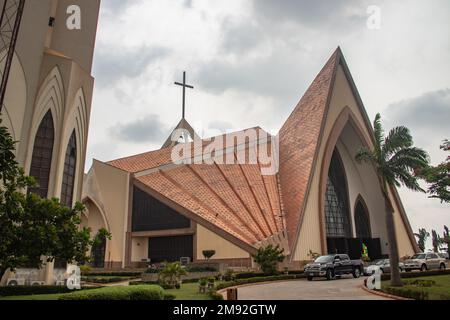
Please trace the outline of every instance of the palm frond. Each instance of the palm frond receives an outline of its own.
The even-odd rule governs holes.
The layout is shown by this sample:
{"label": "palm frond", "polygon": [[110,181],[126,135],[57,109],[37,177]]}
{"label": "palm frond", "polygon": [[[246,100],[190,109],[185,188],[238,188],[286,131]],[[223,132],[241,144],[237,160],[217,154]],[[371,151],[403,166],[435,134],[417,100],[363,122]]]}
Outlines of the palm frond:
{"label": "palm frond", "polygon": [[375,139],[375,150],[378,155],[380,155],[382,147],[384,143],[384,133],[381,122],[381,117],[380,113],[377,113],[373,123]]}
{"label": "palm frond", "polygon": [[409,148],[405,148],[398,151],[387,161],[388,166],[395,168],[396,167],[401,167],[407,170],[419,170],[428,167],[429,163],[429,157],[426,151],[422,149],[415,147],[411,147]]}
{"label": "palm frond", "polygon": [[409,171],[405,170],[396,170],[395,174],[396,176],[396,181],[400,181],[402,185],[406,186],[409,189],[415,191],[425,192],[426,191],[422,189],[418,183],[418,179],[412,175]]}
{"label": "palm frond", "polygon": [[355,158],[358,163],[368,162],[371,163],[375,163],[377,162],[373,152],[368,149],[364,147],[361,147],[357,152]]}
{"label": "palm frond", "polygon": [[403,126],[399,126],[390,130],[389,134],[387,136],[384,140],[384,144],[382,148],[382,151],[386,158],[391,155],[404,148],[410,148],[413,144],[413,140],[408,128]]}

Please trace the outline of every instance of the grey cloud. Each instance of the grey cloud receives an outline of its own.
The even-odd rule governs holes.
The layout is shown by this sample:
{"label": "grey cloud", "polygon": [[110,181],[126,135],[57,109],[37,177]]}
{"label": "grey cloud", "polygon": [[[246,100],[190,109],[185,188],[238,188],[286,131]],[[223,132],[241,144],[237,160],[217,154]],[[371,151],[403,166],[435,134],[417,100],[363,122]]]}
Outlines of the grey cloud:
{"label": "grey cloud", "polygon": [[313,1],[307,0],[281,0],[277,1],[269,0],[254,0],[253,5],[255,12],[268,19],[276,23],[280,23],[288,21],[303,25],[314,27],[323,27],[329,25],[333,25],[333,27],[344,26],[350,24],[359,23],[366,19],[367,1],[355,0],[317,0]]}
{"label": "grey cloud", "polygon": [[440,90],[426,93],[420,96],[414,98],[401,101],[390,105],[385,112],[392,122],[400,122],[404,124],[418,129],[425,130],[439,134],[445,134],[450,135],[450,88]]}
{"label": "grey cloud", "polygon": [[230,18],[226,18],[222,23],[222,29],[224,32],[221,45],[221,49],[226,53],[236,53],[241,54],[254,47],[266,38],[264,30],[262,29],[260,25],[246,21],[240,22],[234,21]]}
{"label": "grey cloud", "polygon": [[109,47],[102,47],[101,51],[97,53],[94,65],[94,73],[96,76],[96,83],[101,86],[105,86],[112,85],[119,80],[123,78],[134,78],[144,73],[147,66],[167,56],[171,52],[169,49],[161,47],[154,47],[143,46],[135,48],[122,48],[119,50]]}
{"label": "grey cloud", "polygon": [[395,126],[404,125],[410,129],[416,145],[425,149],[430,153],[432,160],[440,158],[438,147],[442,140],[450,138],[450,87],[445,89],[429,92],[414,98],[405,100],[389,105],[384,114],[386,117],[386,130]]}
{"label": "grey cloud", "polygon": [[167,125],[161,122],[158,115],[150,114],[134,121],[124,124],[117,124],[116,126],[109,128],[109,132],[113,137],[125,142],[144,143],[162,143],[165,138],[170,134],[170,130]]}
{"label": "grey cloud", "polygon": [[143,0],[105,0],[101,2],[101,6],[102,10],[106,10],[112,13],[116,13],[124,10],[129,7],[133,5],[139,4]]}

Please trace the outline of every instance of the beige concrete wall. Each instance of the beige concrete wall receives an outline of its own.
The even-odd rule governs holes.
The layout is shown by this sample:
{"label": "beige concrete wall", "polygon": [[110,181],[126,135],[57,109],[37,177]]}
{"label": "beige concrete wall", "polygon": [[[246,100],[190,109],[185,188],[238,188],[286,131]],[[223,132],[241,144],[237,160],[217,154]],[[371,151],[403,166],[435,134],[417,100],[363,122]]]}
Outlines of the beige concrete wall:
{"label": "beige concrete wall", "polygon": [[211,259],[221,259],[242,258],[246,258],[250,257],[249,253],[238,247],[232,243],[209,230],[197,223],[197,230],[196,234],[197,240],[197,260],[204,260],[202,252],[204,250],[215,250],[216,254]]}
{"label": "beige concrete wall", "polygon": [[106,259],[110,258],[114,262],[124,262],[125,248],[125,236],[127,228],[128,206],[129,184],[129,173],[123,171],[94,159],[92,166],[85,179],[83,191],[83,198],[86,202],[90,199],[95,202],[98,207],[104,212],[108,229],[112,236],[111,240],[107,241],[107,248]]}
{"label": "beige concrete wall", "polygon": [[148,257],[148,250],[149,238],[145,237],[136,237],[132,238],[132,255],[131,260],[132,258],[132,263],[135,262],[142,262],[142,259],[147,259]]}
{"label": "beige concrete wall", "polygon": [[[305,213],[296,248],[294,249],[293,258],[294,261],[308,260],[308,252],[310,249],[321,254],[321,243],[319,218],[320,210],[319,204],[320,194],[320,174],[326,146],[329,137],[335,123],[343,109],[347,106],[353,112],[360,127],[363,128],[363,134],[368,138],[370,133],[366,128],[363,116],[360,111],[352,92],[350,85],[341,66],[339,66],[336,76],[336,80],[333,88],[332,95],[322,138],[319,149],[318,159],[314,170],[310,192],[307,199]],[[350,203],[351,210],[353,211],[354,201],[358,191],[362,191],[366,195],[369,208],[371,212],[371,219],[374,235],[379,235],[382,239],[383,252],[388,252],[385,239],[385,229],[383,226],[379,193],[377,194],[378,184],[373,169],[367,166],[363,166],[357,169],[350,164],[350,158],[353,157],[354,148],[347,155],[347,161],[346,169],[350,170],[355,178],[350,182],[352,183],[350,192],[351,196]],[[394,213],[397,224],[401,226],[398,235],[399,247],[404,248],[402,252],[409,252],[412,246],[406,233],[404,225],[400,220],[398,211]],[[346,146],[351,145],[355,148],[355,137],[345,137],[348,141]],[[363,186],[360,181],[364,181]]]}

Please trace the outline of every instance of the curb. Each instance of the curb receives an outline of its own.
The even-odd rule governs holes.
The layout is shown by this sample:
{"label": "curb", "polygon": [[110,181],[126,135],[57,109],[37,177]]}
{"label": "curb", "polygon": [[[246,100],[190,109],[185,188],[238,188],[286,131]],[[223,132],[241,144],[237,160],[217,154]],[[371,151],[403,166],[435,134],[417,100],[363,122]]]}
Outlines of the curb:
{"label": "curb", "polygon": [[361,288],[367,292],[371,293],[372,294],[396,300],[409,300],[407,301],[414,300],[408,298],[397,296],[390,294],[385,293],[380,291],[374,290],[372,290],[368,288],[364,285],[362,285]]}

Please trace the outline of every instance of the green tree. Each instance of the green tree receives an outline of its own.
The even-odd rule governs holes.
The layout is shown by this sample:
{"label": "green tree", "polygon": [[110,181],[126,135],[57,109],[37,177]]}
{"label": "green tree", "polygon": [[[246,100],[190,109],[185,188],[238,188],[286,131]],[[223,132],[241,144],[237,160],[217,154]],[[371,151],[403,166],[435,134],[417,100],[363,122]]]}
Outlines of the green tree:
{"label": "green tree", "polygon": [[428,156],[426,152],[419,148],[413,147],[413,139],[408,129],[403,126],[393,128],[385,138],[381,122],[381,115],[377,114],[374,121],[374,146],[372,150],[362,146],[355,157],[358,162],[364,162],[372,164],[376,170],[381,190],[385,203],[385,215],[386,225],[390,254],[390,263],[392,272],[391,277],[391,286],[402,286],[398,265],[399,265],[399,257],[397,240],[395,232],[393,212],[394,208],[389,196],[390,188],[403,185],[412,190],[424,192],[419,185],[414,172],[428,166]]}
{"label": "green tree", "polygon": [[[431,198],[438,198],[443,202],[450,203],[450,156],[447,156],[446,160],[436,166],[430,166],[419,171],[418,175],[426,181],[429,185],[427,191]],[[444,143],[439,147],[445,151],[450,151],[450,140],[444,140]]]}
{"label": "green tree", "polygon": [[284,253],[284,249],[280,249],[278,245],[275,247],[272,245],[267,245],[269,246],[259,248],[256,254],[252,256],[255,262],[260,266],[262,271],[267,274],[275,274],[277,270],[277,264],[284,261],[285,257]]}
{"label": "green tree", "polygon": [[444,226],[444,230],[443,239],[444,242],[447,246],[447,252],[450,258],[450,235],[449,228],[446,226]]}
{"label": "green tree", "polygon": [[15,143],[6,128],[0,125],[0,243],[0,277],[6,270],[26,266],[38,268],[42,266],[41,256],[47,256],[49,262],[56,258],[61,261],[70,262],[78,261],[82,262],[86,260],[86,252],[91,244],[89,230],[85,228],[80,230],[81,214],[84,209],[83,205],[78,203],[72,208],[62,206],[57,199],[41,199],[38,195],[25,193],[26,188],[35,185],[34,179],[27,177],[16,161],[14,152]]}
{"label": "green tree", "polygon": [[440,237],[440,235],[434,230],[432,230],[432,241],[433,251],[437,253],[438,253],[441,248],[441,245],[444,244],[444,239]]}
{"label": "green tree", "polygon": [[425,228],[420,228],[418,233],[413,234],[418,238],[418,245],[421,251],[424,252],[425,252],[425,244],[428,237],[430,237],[429,231],[428,233]]}

